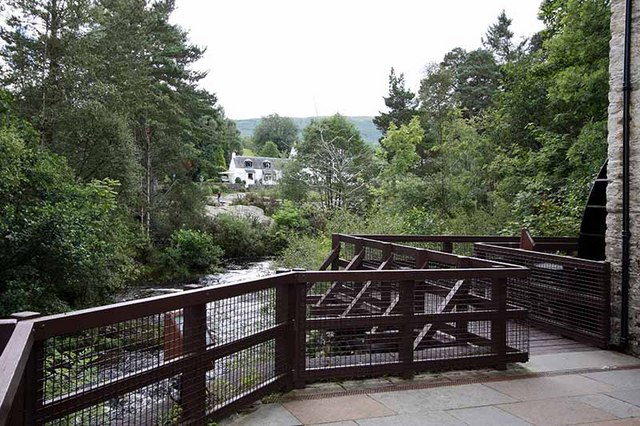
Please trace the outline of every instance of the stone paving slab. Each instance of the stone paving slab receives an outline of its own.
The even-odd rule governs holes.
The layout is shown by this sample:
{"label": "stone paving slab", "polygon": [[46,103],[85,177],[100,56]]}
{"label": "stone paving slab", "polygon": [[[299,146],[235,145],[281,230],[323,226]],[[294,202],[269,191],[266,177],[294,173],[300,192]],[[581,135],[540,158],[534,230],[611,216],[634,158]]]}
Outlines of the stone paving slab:
{"label": "stone paving slab", "polygon": [[467,424],[473,426],[493,426],[497,425],[504,426],[525,426],[531,424],[498,408],[491,406],[486,406],[484,407],[479,407],[451,410],[447,411],[447,413],[463,421]]}
{"label": "stone paving slab", "polygon": [[296,400],[283,403],[283,406],[287,409],[298,419],[305,424],[333,422],[366,418],[371,417],[379,417],[397,414],[379,402],[366,395],[356,395],[354,396],[346,396],[322,399],[306,400]]}
{"label": "stone paving slab", "polygon": [[529,362],[521,365],[532,372],[548,372],[566,370],[590,368],[610,368],[640,365],[640,359],[616,352],[603,350],[595,350],[591,351],[571,352],[557,354],[535,355],[531,357]]}
{"label": "stone paving slab", "polygon": [[222,422],[221,425],[246,426],[252,425],[275,426],[295,426],[303,424],[280,404],[263,404],[255,411],[249,414],[243,415],[238,418],[229,418]]}
{"label": "stone paving slab", "polygon": [[361,426],[435,426],[439,425],[458,426],[466,426],[465,423],[448,414],[443,411],[423,411],[419,413],[415,413],[403,414],[385,417],[373,418],[357,420],[357,424]]}
{"label": "stone paving slab", "polygon": [[579,397],[576,397],[577,400],[607,412],[619,418],[625,418],[640,417],[640,407],[631,404],[607,395],[599,394],[587,395]]}
{"label": "stone paving slab", "polygon": [[589,426],[640,426],[640,418],[635,418],[631,419],[626,419],[606,421],[601,422],[589,423]]}
{"label": "stone paving slab", "polygon": [[624,370],[620,371],[611,371],[582,374],[589,378],[614,386],[615,390],[634,390],[632,389],[640,390],[640,370]]}
{"label": "stone paving slab", "polygon": [[634,405],[640,407],[640,391],[636,390],[621,390],[619,391],[609,392],[608,395],[623,401]]}
{"label": "stone paving slab", "polygon": [[500,405],[497,407],[532,424],[543,426],[569,425],[607,420],[614,420],[617,418],[609,413],[573,399],[563,398],[521,402],[512,404]]}
{"label": "stone paving slab", "polygon": [[404,414],[426,411],[452,409],[506,403],[517,401],[508,396],[480,384],[474,384],[470,385],[450,386],[436,388],[401,391],[396,391],[372,394],[370,396],[396,412]]}
{"label": "stone paving slab", "polygon": [[613,391],[613,386],[578,375],[563,375],[563,376],[531,378],[529,379],[516,379],[508,381],[488,383],[485,385],[520,401],[528,401],[560,397],[583,395],[597,393],[604,393]]}

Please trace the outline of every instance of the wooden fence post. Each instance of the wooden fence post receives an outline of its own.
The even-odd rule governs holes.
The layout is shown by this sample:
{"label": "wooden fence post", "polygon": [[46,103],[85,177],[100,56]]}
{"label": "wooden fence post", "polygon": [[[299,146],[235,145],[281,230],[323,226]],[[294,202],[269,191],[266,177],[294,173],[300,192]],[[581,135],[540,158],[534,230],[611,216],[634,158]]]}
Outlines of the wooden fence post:
{"label": "wooden fence post", "polygon": [[332,234],[332,251],[336,249],[338,249],[338,254],[331,264],[331,270],[339,270],[339,264],[340,256],[339,252],[341,243],[340,236],[341,235],[336,234]]}
{"label": "wooden fence post", "polygon": [[292,286],[290,295],[293,305],[289,305],[293,314],[292,355],[292,380],[294,388],[304,388],[306,380],[306,313],[307,309],[306,298],[307,288],[309,288],[308,283],[297,283]]}
{"label": "wooden fence post", "polygon": [[289,390],[293,388],[294,380],[294,366],[293,362],[295,354],[295,339],[294,335],[295,313],[296,306],[295,299],[295,283],[284,283],[276,286],[276,324],[286,324],[284,331],[275,340],[275,355],[276,375],[286,374],[288,377],[286,381],[285,390]]}
{"label": "wooden fence post", "polygon": [[400,309],[402,316],[402,323],[399,327],[400,334],[399,351],[399,360],[401,364],[401,377],[405,379],[410,379],[414,377],[413,364],[413,359],[414,327],[413,323],[414,317],[414,299],[415,281],[400,281],[399,298]]}
{"label": "wooden fence post", "polygon": [[493,313],[491,323],[491,332],[492,350],[496,358],[495,368],[499,370],[506,370],[507,322],[506,302],[507,278],[493,278],[491,295],[492,297]]}
{"label": "wooden fence post", "polygon": [[442,251],[448,253],[453,253],[453,243],[450,241],[443,241],[442,244]]}
{"label": "wooden fence post", "polygon": [[[13,407],[8,424],[13,425],[33,425],[42,424],[36,420],[36,412],[41,408],[44,401],[44,391],[43,374],[44,358],[43,345],[41,341],[36,341],[33,345],[31,351],[20,386],[13,404]],[[42,315],[37,312],[26,311],[12,314],[10,317],[18,322],[36,318]]]}
{"label": "wooden fence post", "polygon": [[[182,420],[186,422],[196,422],[203,421],[206,414],[206,373],[208,366],[198,355],[204,354],[206,350],[206,340],[207,326],[206,303],[183,308],[183,344],[182,355],[192,357],[193,365],[182,374],[181,385],[181,395],[180,399],[182,411]],[[185,287],[185,290],[198,287]]]}

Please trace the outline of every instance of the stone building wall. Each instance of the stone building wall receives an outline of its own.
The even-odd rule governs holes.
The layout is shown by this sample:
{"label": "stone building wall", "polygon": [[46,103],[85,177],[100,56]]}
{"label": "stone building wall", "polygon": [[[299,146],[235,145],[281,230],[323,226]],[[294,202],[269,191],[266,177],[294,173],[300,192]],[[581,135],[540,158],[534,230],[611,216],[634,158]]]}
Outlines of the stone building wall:
{"label": "stone building wall", "polygon": [[[625,8],[625,0],[611,0],[612,13],[611,24],[612,37],[610,44],[610,79],[608,133],[608,173],[609,183],[607,191],[607,217],[606,256],[611,265],[612,277],[612,319],[613,343],[618,343],[620,334],[620,295],[622,244],[621,240],[622,226],[622,153],[623,77]],[[630,258],[629,341],[629,351],[640,357],[640,0],[633,0],[631,77],[633,90],[631,94],[630,171],[630,217],[631,245]]]}

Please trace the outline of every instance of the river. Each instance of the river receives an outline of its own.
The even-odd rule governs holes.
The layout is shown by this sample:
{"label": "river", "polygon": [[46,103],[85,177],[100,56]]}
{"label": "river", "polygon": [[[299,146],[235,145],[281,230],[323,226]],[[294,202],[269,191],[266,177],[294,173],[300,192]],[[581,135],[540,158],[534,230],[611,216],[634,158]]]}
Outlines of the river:
{"label": "river", "polygon": [[[216,405],[237,397],[255,385],[260,380],[266,380],[275,374],[273,344],[264,343],[216,360],[215,367],[207,372],[208,409],[212,409]],[[274,321],[272,295],[265,290],[260,293],[243,295],[207,304],[207,331],[217,345],[224,344],[273,325]],[[163,424],[179,397],[180,381],[177,376],[133,391],[126,395],[113,398],[101,407],[104,417],[88,424],[99,424],[108,418],[110,424]],[[97,368],[97,380],[102,383],[120,379],[128,374],[163,365],[165,361],[161,344],[155,344],[144,348],[117,348],[112,351],[114,362],[102,364]],[[197,281],[200,285],[213,287],[267,276],[275,274],[274,262],[270,260],[236,262],[227,264],[224,273],[205,275]],[[120,295],[117,299],[123,301],[183,291],[183,283],[176,283],[170,286],[133,288]]]}
{"label": "river", "polygon": [[[197,280],[197,283],[204,286],[210,286],[214,287],[220,285],[244,281],[263,277],[275,274],[275,266],[273,260],[261,260],[257,261],[231,261],[226,264],[222,273],[206,275]],[[121,302],[165,294],[181,292],[183,287],[187,283],[178,282],[169,285],[163,286],[130,287],[116,297],[116,302]]]}

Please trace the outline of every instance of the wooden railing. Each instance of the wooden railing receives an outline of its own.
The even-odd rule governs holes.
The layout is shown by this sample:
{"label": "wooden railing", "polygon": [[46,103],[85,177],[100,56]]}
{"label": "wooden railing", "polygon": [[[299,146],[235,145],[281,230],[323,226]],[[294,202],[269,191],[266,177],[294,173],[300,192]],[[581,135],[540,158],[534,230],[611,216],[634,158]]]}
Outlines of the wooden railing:
{"label": "wooden railing", "polygon": [[[607,262],[589,260],[568,256],[525,250],[519,248],[480,243],[474,246],[474,253],[481,258],[524,266],[530,270],[530,278],[526,280],[514,280],[508,289],[507,297],[509,302],[527,309],[531,323],[543,329],[603,348],[608,347],[610,338],[610,312],[611,300],[610,267]],[[536,237],[535,246],[539,244]]]}
{"label": "wooden railing", "polygon": [[[13,332],[0,357],[0,424],[72,423],[77,424],[159,424],[177,421],[202,424],[221,417],[271,392],[299,387],[313,380],[391,374],[407,376],[424,369],[497,367],[504,368],[506,362],[525,361],[528,357],[528,333],[526,311],[506,304],[507,280],[527,278],[527,269],[445,254],[455,267],[428,269],[293,272],[241,283],[199,289],[57,315],[8,322]],[[414,251],[415,261],[444,263],[440,252]],[[177,319],[181,330],[178,343],[175,334],[165,334],[163,325],[166,318]],[[395,247],[399,262],[408,260],[406,249]],[[168,356],[164,349],[179,343],[181,350]],[[317,303],[333,287],[334,291]]]}
{"label": "wooden railing", "polygon": [[[453,235],[442,235],[438,236],[430,235],[383,235],[371,234],[369,235],[356,235],[356,236],[375,240],[385,242],[408,245],[435,250],[469,256],[473,254],[473,244],[478,243],[488,243],[496,245],[515,247],[519,246],[521,237],[512,236],[475,236]],[[577,252],[578,244],[578,238],[570,237],[535,237],[536,245],[535,250],[543,252],[561,252],[569,254]]]}

